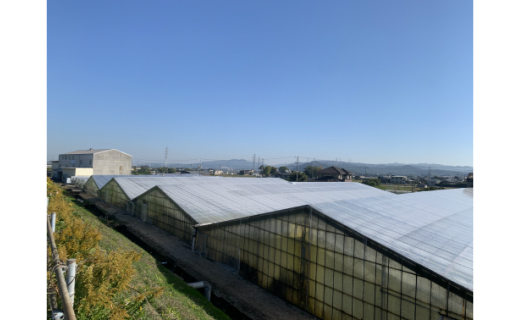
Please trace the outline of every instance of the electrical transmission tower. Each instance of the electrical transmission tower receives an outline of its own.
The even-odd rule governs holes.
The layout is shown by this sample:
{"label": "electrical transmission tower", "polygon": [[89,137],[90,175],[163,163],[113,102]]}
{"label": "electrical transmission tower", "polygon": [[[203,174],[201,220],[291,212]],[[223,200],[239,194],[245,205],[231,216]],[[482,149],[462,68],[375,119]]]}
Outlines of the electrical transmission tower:
{"label": "electrical transmission tower", "polygon": [[168,168],[168,147],[166,147],[165,152],[165,168]]}

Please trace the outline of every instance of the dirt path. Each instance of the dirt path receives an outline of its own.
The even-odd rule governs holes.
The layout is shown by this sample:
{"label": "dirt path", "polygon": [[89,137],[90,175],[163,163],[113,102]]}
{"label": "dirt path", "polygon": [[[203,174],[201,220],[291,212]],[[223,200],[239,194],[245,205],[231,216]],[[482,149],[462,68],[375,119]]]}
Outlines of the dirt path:
{"label": "dirt path", "polygon": [[175,261],[177,265],[199,281],[204,280],[210,282],[213,291],[216,296],[224,299],[244,314],[252,319],[278,319],[291,320],[318,319],[312,315],[286,302],[254,284],[227,270],[223,267],[200,256],[193,252],[187,243],[172,235],[152,225],[144,223],[132,216],[120,212],[114,212],[114,216],[120,224],[126,225],[127,230],[153,248],[159,253]]}

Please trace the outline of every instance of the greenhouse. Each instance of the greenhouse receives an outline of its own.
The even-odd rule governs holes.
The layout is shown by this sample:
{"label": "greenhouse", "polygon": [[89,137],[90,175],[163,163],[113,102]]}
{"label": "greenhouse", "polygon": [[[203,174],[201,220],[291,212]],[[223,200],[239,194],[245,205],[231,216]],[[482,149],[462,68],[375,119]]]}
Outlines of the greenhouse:
{"label": "greenhouse", "polygon": [[358,183],[292,183],[279,179],[248,179],[213,177],[180,178],[176,177],[125,177],[117,176],[104,186],[108,201],[143,220],[171,233],[192,244],[199,254],[233,269],[242,276],[278,296],[323,319],[473,319],[473,220],[473,189],[459,189],[423,192],[397,195]]}
{"label": "greenhouse", "polygon": [[141,179],[153,179],[161,177],[166,177],[164,176],[137,175],[92,175],[87,181],[84,185],[84,191],[90,195],[102,198],[106,198],[106,195],[101,195],[100,193],[102,188],[112,180],[112,179],[117,178]]}
{"label": "greenhouse", "polygon": [[423,192],[391,197],[376,197],[315,204],[228,221],[197,226],[196,251],[217,262],[224,263],[233,268],[243,277],[261,286],[276,295],[323,319],[473,319],[472,234],[472,191],[459,189],[454,190]]}
{"label": "greenhouse", "polygon": [[[167,175],[159,175],[155,176],[145,175],[133,175],[131,176],[109,176],[109,180],[104,179],[98,184],[102,185],[99,190],[99,197],[104,201],[113,205],[127,210],[131,212],[133,203],[129,202],[158,184],[163,179],[181,179],[180,175],[175,176]],[[182,179],[191,177],[187,175],[182,177]],[[190,176],[193,178],[199,176]]]}
{"label": "greenhouse", "polygon": [[71,183],[75,185],[77,188],[82,189],[84,188],[85,184],[88,180],[91,177],[89,176],[72,176],[71,179]]}
{"label": "greenhouse", "polygon": [[[84,185],[84,192],[92,196],[99,197],[99,190],[113,178],[117,176],[118,175],[91,175]],[[128,177],[132,177],[130,176],[125,176]]]}

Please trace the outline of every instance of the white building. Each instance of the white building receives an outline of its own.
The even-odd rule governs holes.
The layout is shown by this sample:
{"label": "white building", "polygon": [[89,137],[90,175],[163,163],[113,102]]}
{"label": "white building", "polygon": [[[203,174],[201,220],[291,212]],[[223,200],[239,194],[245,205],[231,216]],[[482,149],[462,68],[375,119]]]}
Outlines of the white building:
{"label": "white building", "polygon": [[87,150],[81,150],[60,154],[58,161],[53,161],[52,164],[53,177],[59,180],[66,180],[67,177],[78,176],[103,175],[130,175],[132,168],[132,156],[120,151],[113,149],[91,149]]}

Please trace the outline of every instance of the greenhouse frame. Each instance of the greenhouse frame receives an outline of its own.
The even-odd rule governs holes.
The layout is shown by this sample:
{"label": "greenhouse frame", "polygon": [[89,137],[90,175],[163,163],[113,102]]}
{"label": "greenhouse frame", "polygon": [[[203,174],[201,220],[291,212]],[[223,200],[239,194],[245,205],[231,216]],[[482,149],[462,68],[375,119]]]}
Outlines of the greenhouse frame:
{"label": "greenhouse frame", "polygon": [[88,179],[84,185],[83,189],[85,193],[89,194],[89,195],[101,198],[99,191],[112,179],[115,177],[130,177],[132,176],[110,175],[91,175]]}
{"label": "greenhouse frame", "polygon": [[[341,203],[306,206],[230,221],[197,226],[197,236],[196,249],[201,255],[234,268],[241,276],[259,285],[276,295],[323,319],[473,319],[472,264],[472,227],[462,233],[460,225],[450,230],[450,225],[465,219],[471,221],[472,210],[453,211],[444,218],[411,230],[412,236],[406,238],[406,233],[395,232],[397,224],[384,225],[383,215],[370,212],[381,219],[354,214],[349,217],[357,228],[350,228],[336,219],[330,208],[339,206],[343,209],[369,212],[367,207],[356,207],[358,201],[346,201]],[[432,194],[416,193],[418,199],[395,199],[391,198],[365,199],[371,202],[387,203],[387,208],[398,208],[401,201],[412,203],[427,201]],[[354,221],[359,217],[363,217],[364,222],[380,223],[381,227],[374,231],[361,227],[364,223]],[[393,240],[405,237],[408,247],[394,243],[387,236],[396,233]],[[431,201],[442,200],[443,193],[454,193],[462,190],[449,191],[438,191]],[[444,244],[440,251],[435,246],[438,242]],[[458,259],[467,262],[456,265]],[[451,255],[451,260],[442,258]]]}
{"label": "greenhouse frame", "polygon": [[422,192],[398,195],[357,183],[290,183],[280,179],[248,179],[213,177],[199,177],[192,179],[173,177],[132,178],[117,176],[103,187],[107,195],[107,201],[124,209],[142,220],[152,224],[192,244],[195,251],[209,259],[232,268],[235,272],[278,296],[323,319],[473,319],[473,195],[472,188]]}

